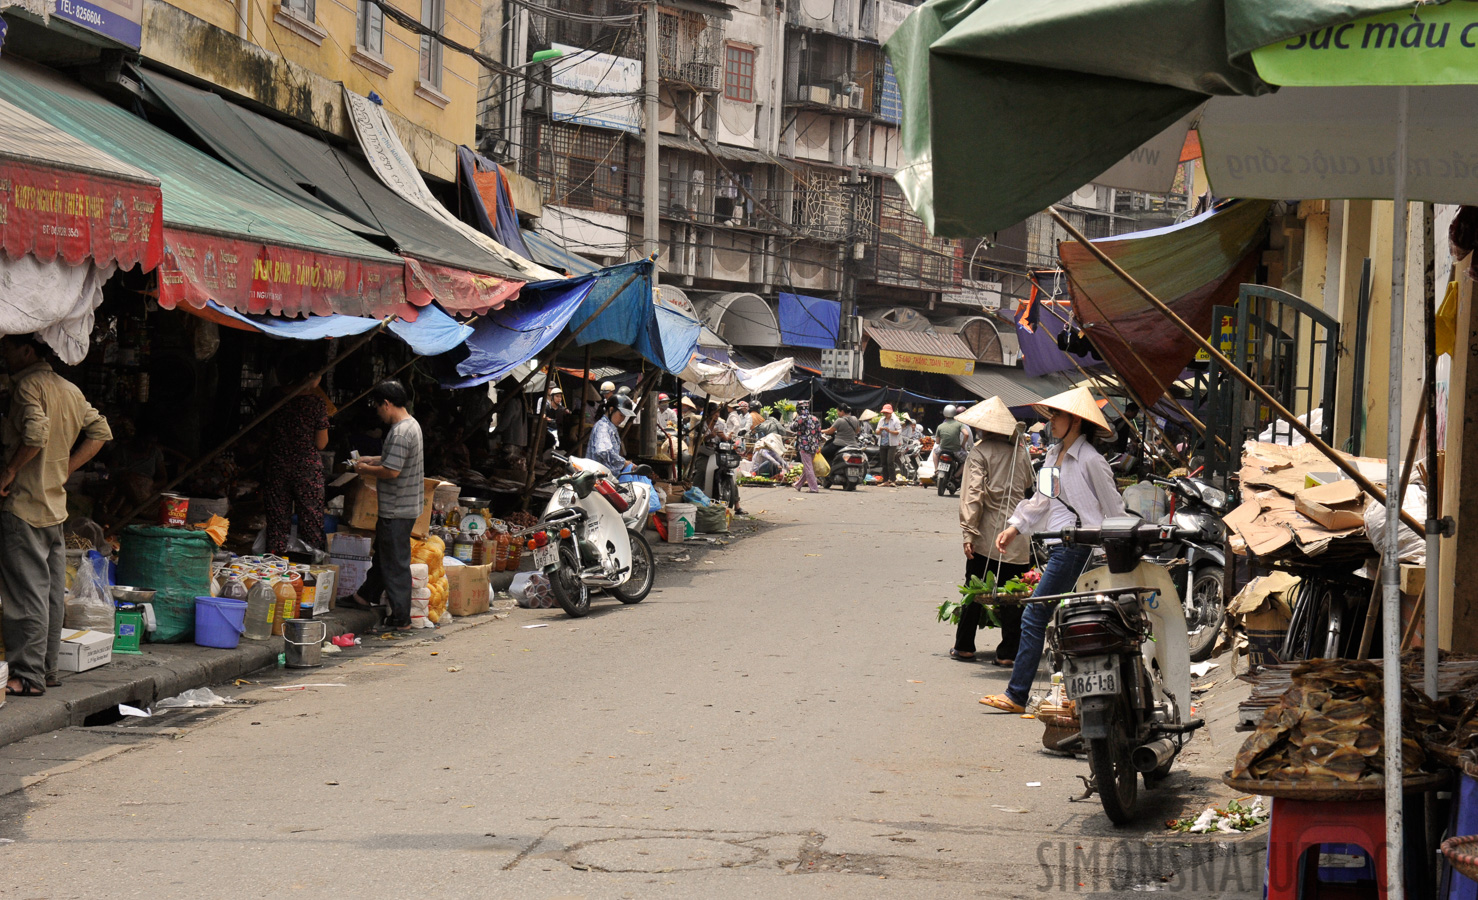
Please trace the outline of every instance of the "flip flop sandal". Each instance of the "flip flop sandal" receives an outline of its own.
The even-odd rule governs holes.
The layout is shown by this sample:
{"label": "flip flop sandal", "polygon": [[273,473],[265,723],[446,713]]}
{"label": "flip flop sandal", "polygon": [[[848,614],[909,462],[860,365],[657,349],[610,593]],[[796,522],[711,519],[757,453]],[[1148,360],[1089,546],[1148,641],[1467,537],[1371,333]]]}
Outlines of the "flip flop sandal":
{"label": "flip flop sandal", "polygon": [[949,652],[949,658],[960,661],[974,661],[976,658],[975,654],[971,653],[963,653],[953,648]]}
{"label": "flip flop sandal", "polygon": [[1024,706],[1017,704],[1004,695],[992,695],[981,698],[980,703],[998,710],[1010,713],[1019,714],[1026,712]]}
{"label": "flip flop sandal", "polygon": [[42,696],[46,693],[45,689],[37,686],[28,682],[22,681],[20,690],[12,690],[7,683],[5,691],[7,696],[20,697],[38,697]]}
{"label": "flip flop sandal", "polygon": [[1012,668],[1014,665],[1014,660],[993,659],[991,665],[1002,668]]}

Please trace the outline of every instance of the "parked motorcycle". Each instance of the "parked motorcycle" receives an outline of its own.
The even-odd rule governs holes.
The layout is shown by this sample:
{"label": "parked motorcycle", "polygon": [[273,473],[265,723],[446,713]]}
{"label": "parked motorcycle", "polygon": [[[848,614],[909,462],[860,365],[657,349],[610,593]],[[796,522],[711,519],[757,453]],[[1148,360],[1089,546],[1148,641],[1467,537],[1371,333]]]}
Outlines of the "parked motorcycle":
{"label": "parked motorcycle", "polygon": [[706,495],[718,502],[737,508],[739,501],[736,471],[740,464],[739,442],[725,438],[708,438],[704,444],[706,452],[700,456],[700,475],[697,482]]}
{"label": "parked motorcycle", "polygon": [[1185,572],[1175,571],[1175,577],[1183,583],[1180,594],[1187,621],[1191,661],[1202,661],[1210,657],[1226,614],[1226,600],[1224,590],[1226,528],[1221,518],[1227,511],[1228,501],[1224,492],[1202,481],[1184,476],[1168,479],[1151,476],[1146,480],[1169,491],[1173,499],[1171,523],[1193,535],[1166,547],[1164,557],[1155,560],[1164,563],[1185,559]]}
{"label": "parked motorcycle", "polygon": [[921,442],[917,439],[912,439],[904,443],[899,449],[895,462],[896,473],[900,481],[912,483],[918,481],[919,464],[921,460]]}
{"label": "parked motorcycle", "polygon": [[935,480],[938,496],[945,496],[947,491],[951,496],[957,494],[961,487],[966,454],[962,452],[954,452],[940,450],[936,467]]}
{"label": "parked motorcycle", "polygon": [[[1062,673],[1066,695],[1075,703],[1081,731],[1057,745],[1064,750],[1086,749],[1092,777],[1090,787],[1098,793],[1107,816],[1118,826],[1134,820],[1140,773],[1150,787],[1167,776],[1188,735],[1205,723],[1190,716],[1190,663],[1184,616],[1180,603],[1167,602],[1179,594],[1166,569],[1144,558],[1155,547],[1193,537],[1198,532],[1173,525],[1146,524],[1138,515],[1105,519],[1098,528],[1067,528],[1058,533],[1041,533],[1034,538],[1104,548],[1107,566],[1086,572],[1076,584],[1076,592],[1052,598],[1033,598],[1033,602],[1060,600],[1049,636],[1054,658]],[[1037,489],[1057,497],[1057,468],[1043,468]]]}
{"label": "parked motorcycle", "polygon": [[864,482],[869,461],[864,447],[856,444],[845,447],[837,453],[832,462],[830,471],[825,480],[824,487],[829,488],[835,484],[841,484],[845,491],[855,491],[858,485]]}
{"label": "parked motorcycle", "polygon": [[[636,524],[644,521],[649,509],[650,487],[638,482],[618,485],[609,469],[593,460],[551,454],[551,458],[568,472],[554,481],[554,492],[540,520],[540,527],[529,536],[528,545],[533,552],[535,567],[548,576],[555,598],[570,617],[583,617],[589,613],[591,590],[605,590],[625,604],[640,603],[651,591],[656,573],[652,549]],[[651,477],[650,467],[638,466],[634,474]]]}

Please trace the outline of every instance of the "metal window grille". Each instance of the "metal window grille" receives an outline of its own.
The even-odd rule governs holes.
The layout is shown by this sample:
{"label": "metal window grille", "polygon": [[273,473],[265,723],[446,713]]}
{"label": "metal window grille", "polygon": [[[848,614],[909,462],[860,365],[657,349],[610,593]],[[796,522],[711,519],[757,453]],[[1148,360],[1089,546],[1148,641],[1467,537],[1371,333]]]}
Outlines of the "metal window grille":
{"label": "metal window grille", "polygon": [[663,7],[659,11],[659,76],[662,80],[679,83],[700,91],[715,91],[722,89],[721,76],[724,60],[724,19]]}
{"label": "metal window grille", "polygon": [[382,8],[368,0],[359,0],[357,16],[357,29],[356,40],[357,46],[378,56],[383,56],[384,14]]}
{"label": "metal window grille", "polygon": [[957,242],[930,235],[922,222],[910,210],[901,190],[892,181],[883,181],[878,210],[878,247],[876,257],[876,280],[881,283],[932,290],[957,290],[961,284],[963,263]]}
{"label": "metal window grille", "polygon": [[[601,53],[629,58],[641,59],[641,26],[619,25],[561,17],[542,15],[538,8],[530,6],[529,10],[532,16],[533,48],[538,49],[557,43],[584,48]],[[561,12],[594,19],[626,16],[641,12],[641,6],[628,0],[559,0],[547,5]]]}
{"label": "metal window grille", "polygon": [[[428,35],[423,35],[420,42],[419,63],[419,76],[421,81],[438,89],[442,87],[443,61],[443,45]],[[440,34],[445,27],[445,0],[422,0],[421,23]]]}
{"label": "metal window grille", "polygon": [[546,203],[605,212],[625,212],[639,204],[629,203],[628,198],[639,197],[639,179],[633,176],[633,160],[624,135],[606,130],[564,125],[531,118],[526,122],[533,139],[525,149],[523,166],[541,183]]}
{"label": "metal window grille", "polygon": [[754,101],[754,85],[755,51],[729,44],[726,48],[724,95],[726,99],[749,103]]}

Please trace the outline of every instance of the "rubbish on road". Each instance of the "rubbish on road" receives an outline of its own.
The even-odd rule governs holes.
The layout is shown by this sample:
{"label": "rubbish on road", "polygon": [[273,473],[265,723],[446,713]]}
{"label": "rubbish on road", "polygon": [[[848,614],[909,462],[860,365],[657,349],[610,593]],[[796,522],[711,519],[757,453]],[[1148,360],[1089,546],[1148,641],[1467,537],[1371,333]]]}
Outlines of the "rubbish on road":
{"label": "rubbish on road", "polygon": [[137,717],[151,717],[153,713],[124,704],[119,704],[118,709],[121,715]]}
{"label": "rubbish on road", "polygon": [[1261,796],[1253,797],[1250,805],[1244,805],[1245,797],[1228,803],[1224,808],[1209,807],[1196,817],[1186,817],[1168,822],[1167,826],[1169,830],[1181,833],[1221,833],[1230,834],[1248,831],[1268,820],[1271,816]]}
{"label": "rubbish on road", "polygon": [[342,648],[355,646],[360,644],[361,640],[352,633],[347,633],[336,636],[331,639],[331,643]]}
{"label": "rubbish on road", "polygon": [[549,627],[547,623],[541,623],[537,624],[534,624],[522,626],[522,628],[527,629],[544,628]]}
{"label": "rubbish on road", "polygon": [[1219,667],[1219,664],[1207,661],[1190,665],[1190,673],[1196,677],[1203,677],[1213,670]]}
{"label": "rubbish on road", "polygon": [[819,553],[808,553],[804,555],[807,557],[820,557],[823,555]]}
{"label": "rubbish on road", "polygon": [[999,805],[992,805],[992,808],[1003,811],[1004,812],[1016,814],[1025,814],[1030,812],[1028,808],[1010,807]]}
{"label": "rubbish on road", "polygon": [[557,603],[548,579],[542,572],[523,572],[514,576],[509,589],[510,593],[519,607],[533,609],[550,609],[556,607]]}
{"label": "rubbish on road", "polygon": [[1028,787],[1040,787],[1042,783],[1040,782],[1027,782],[1026,785]]}
{"label": "rubbish on road", "polygon": [[308,683],[301,684],[278,686],[273,687],[272,690],[277,691],[297,691],[311,688],[330,687],[345,687],[348,685],[341,683]]}
{"label": "rubbish on road", "polygon": [[448,672],[453,673],[462,671],[463,666],[452,666],[447,669]]}
{"label": "rubbish on road", "polygon": [[335,654],[343,652],[341,648],[329,641],[325,641],[321,646],[321,652],[328,654]]}
{"label": "rubbish on road", "polygon": [[8,844],[15,843],[15,839],[0,838],[0,844]]}
{"label": "rubbish on road", "polygon": [[155,709],[184,708],[207,708],[223,706],[230,702],[225,698],[220,696],[208,688],[200,688],[185,691],[175,696],[163,699],[155,705]]}
{"label": "rubbish on road", "polygon": [[921,680],[913,680],[911,679],[907,681],[910,683],[916,684],[925,683]]}

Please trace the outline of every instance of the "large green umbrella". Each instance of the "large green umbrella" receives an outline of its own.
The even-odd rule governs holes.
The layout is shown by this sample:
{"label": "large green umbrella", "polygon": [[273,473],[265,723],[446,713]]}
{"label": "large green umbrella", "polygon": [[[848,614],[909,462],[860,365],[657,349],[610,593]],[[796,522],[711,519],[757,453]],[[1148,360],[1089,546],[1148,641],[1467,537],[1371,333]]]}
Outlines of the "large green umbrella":
{"label": "large green umbrella", "polygon": [[[914,207],[937,233],[961,235],[995,231],[1041,209],[1171,132],[1198,123],[1211,186],[1223,195],[1275,199],[1298,197],[1388,197],[1395,200],[1387,486],[1399,485],[1401,348],[1404,318],[1408,199],[1478,203],[1478,160],[1467,152],[1478,143],[1470,118],[1454,113],[1478,100],[1478,8],[1471,4],[1403,4],[1380,0],[1120,0],[1116,2],[1016,0],[933,0],[915,12],[888,42],[904,97],[904,167],[898,178]],[[1387,772],[1401,772],[1398,553],[1399,491],[1387,490],[1387,529],[1382,538]],[[1401,847],[1401,784],[1398,776],[1385,784],[1389,846]],[[1429,602],[1426,687],[1435,696],[1435,604]],[[1401,897],[1400,853],[1386,861],[1390,896]],[[1437,565],[1435,529],[1428,524],[1428,567]]]}

